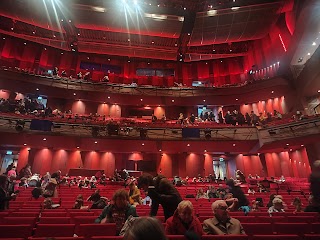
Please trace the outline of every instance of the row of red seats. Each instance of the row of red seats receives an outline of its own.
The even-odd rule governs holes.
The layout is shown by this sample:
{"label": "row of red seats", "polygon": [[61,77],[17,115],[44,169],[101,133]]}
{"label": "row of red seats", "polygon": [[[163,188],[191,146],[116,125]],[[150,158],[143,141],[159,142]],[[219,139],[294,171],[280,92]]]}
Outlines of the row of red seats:
{"label": "row of red seats", "polygon": [[[77,235],[86,239],[90,239],[94,236],[115,236],[116,232],[116,226],[112,223],[105,224],[80,224],[77,230],[75,224],[38,224],[33,235],[32,234],[33,229],[31,225],[0,225],[1,238],[22,238],[26,239],[29,237],[70,237],[74,236],[75,231],[77,231]],[[320,223],[313,224],[301,223],[278,223],[273,226],[268,223],[243,223],[243,227],[246,232],[247,236],[262,235],[270,235],[274,236],[279,235],[293,235],[302,237],[306,234],[320,234]]]}

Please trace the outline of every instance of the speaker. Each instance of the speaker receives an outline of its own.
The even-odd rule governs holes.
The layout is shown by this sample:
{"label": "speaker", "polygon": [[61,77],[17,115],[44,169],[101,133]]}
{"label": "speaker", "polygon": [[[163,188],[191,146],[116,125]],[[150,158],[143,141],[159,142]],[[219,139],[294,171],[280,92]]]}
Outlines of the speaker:
{"label": "speaker", "polygon": [[147,129],[140,129],[140,138],[142,139],[146,139],[147,137]]}

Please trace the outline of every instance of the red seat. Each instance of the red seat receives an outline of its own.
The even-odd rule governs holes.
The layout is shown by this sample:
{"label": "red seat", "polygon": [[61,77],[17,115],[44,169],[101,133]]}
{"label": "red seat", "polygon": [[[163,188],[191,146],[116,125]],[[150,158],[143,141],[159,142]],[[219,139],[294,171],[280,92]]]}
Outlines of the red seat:
{"label": "red seat", "polygon": [[[56,237],[53,239],[58,240],[84,240],[84,238],[82,237]],[[46,240],[49,238],[43,237],[38,237],[40,238],[35,237],[31,237],[27,239],[30,240]]]}
{"label": "red seat", "polygon": [[83,236],[87,239],[93,236],[116,236],[116,224],[114,223],[108,223],[104,224],[80,224],[79,230],[80,229],[79,235],[82,236]]}
{"label": "red seat", "polygon": [[35,232],[34,237],[72,237],[74,233],[75,224],[38,224]]}
{"label": "red seat", "polygon": [[274,226],[274,231],[278,234],[297,234],[299,235],[311,233],[311,225],[307,223],[275,223]]}
{"label": "red seat", "polygon": [[82,216],[94,216],[95,214],[94,212],[80,211],[76,212],[69,212],[69,216],[71,217]]}
{"label": "red seat", "polygon": [[297,235],[256,235],[252,236],[251,240],[300,240],[300,237]]}
{"label": "red seat", "polygon": [[246,235],[205,235],[200,239],[205,240],[247,240],[250,238]]}
{"label": "red seat", "polygon": [[42,224],[70,224],[71,222],[71,218],[69,217],[41,217],[39,223]]}
{"label": "red seat", "polygon": [[242,225],[247,235],[260,235],[265,234],[265,235],[274,233],[273,232],[272,230],[272,226],[271,223],[243,223]]}
{"label": "red seat", "polygon": [[182,235],[167,235],[168,240],[188,240]]}
{"label": "red seat", "polygon": [[123,236],[94,236],[90,238],[93,240],[106,240],[111,239],[109,240],[123,239]]}
{"label": "red seat", "polygon": [[34,227],[36,222],[37,218],[33,217],[4,217],[3,220],[3,225],[32,225],[30,226]]}
{"label": "red seat", "polygon": [[77,217],[71,218],[71,222],[75,224],[75,231],[74,229],[75,234],[80,235],[79,228],[80,228],[80,224],[93,224],[95,219],[97,218],[94,216],[83,216],[85,217],[79,216],[75,216]]}
{"label": "red seat", "polygon": [[319,240],[320,238],[320,234],[305,234],[303,238],[305,240]]}
{"label": "red seat", "polygon": [[39,212],[12,212],[10,215],[10,217],[37,217],[39,216]]}
{"label": "red seat", "polygon": [[293,223],[311,223],[315,221],[315,218],[311,216],[288,216],[287,218],[288,222]]}
{"label": "red seat", "polygon": [[32,226],[30,225],[0,225],[0,228],[1,238],[22,238],[27,239],[32,233]]}
{"label": "red seat", "polygon": [[312,233],[316,234],[320,234],[320,223],[312,223],[311,225],[312,229]]}
{"label": "red seat", "polygon": [[65,217],[67,216],[67,212],[42,212],[41,215],[41,217]]}

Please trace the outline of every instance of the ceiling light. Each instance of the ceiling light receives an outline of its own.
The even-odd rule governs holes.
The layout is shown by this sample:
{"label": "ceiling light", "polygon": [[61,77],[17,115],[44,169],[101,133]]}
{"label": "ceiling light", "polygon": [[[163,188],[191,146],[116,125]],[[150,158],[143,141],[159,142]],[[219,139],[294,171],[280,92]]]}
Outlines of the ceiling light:
{"label": "ceiling light", "polygon": [[65,53],[61,52],[61,56],[62,55]]}
{"label": "ceiling light", "polygon": [[39,88],[36,88],[36,91],[39,91]]}
{"label": "ceiling light", "polygon": [[237,145],[234,143],[233,146],[234,147]]}
{"label": "ceiling light", "polygon": [[315,46],[316,44],[316,42],[314,42],[313,41],[312,46]]}
{"label": "ceiling light", "polygon": [[318,90],[318,93],[320,93],[320,90]]}
{"label": "ceiling light", "polygon": [[31,33],[35,34],[37,32],[34,31]]}
{"label": "ceiling light", "polygon": [[3,37],[3,41],[4,40],[7,38]]}
{"label": "ceiling light", "polygon": [[182,8],[185,10],[186,10],[186,7]]}
{"label": "ceiling light", "polygon": [[192,34],[188,33],[188,37],[189,36]]}
{"label": "ceiling light", "polygon": [[128,43],[129,42],[132,40],[128,39]]}
{"label": "ceiling light", "polygon": [[143,101],[142,97],[140,100],[141,101]]}
{"label": "ceiling light", "polygon": [[76,96],[76,93],[73,93],[74,96]]}
{"label": "ceiling light", "polygon": [[303,143],[301,146],[302,147],[304,147]]}
{"label": "ceiling light", "polygon": [[159,153],[160,152],[163,150],[159,149]]}
{"label": "ceiling light", "polygon": [[272,95],[274,92],[275,91],[271,91]]}
{"label": "ceiling light", "polygon": [[205,98],[203,101],[204,102],[206,102]]}
{"label": "ceiling light", "polygon": [[190,147],[190,144],[187,144],[188,147]]}
{"label": "ceiling light", "polygon": [[48,139],[44,138],[43,137],[43,141],[46,141]]}
{"label": "ceiling light", "polygon": [[222,63],[224,61],[221,60],[220,62]]}
{"label": "ceiling light", "polygon": [[128,60],[128,64],[129,63],[132,61]]}
{"label": "ceiling light", "polygon": [[28,144],[24,143],[24,147],[25,146]]}
{"label": "ceiling light", "polygon": [[144,144],[146,143],[142,143],[142,146],[146,145]]}
{"label": "ceiling light", "polygon": [[233,11],[235,11],[241,8],[239,7],[232,7],[231,10]]}
{"label": "ceiling light", "polygon": [[110,99],[110,96],[108,96],[108,99]]}
{"label": "ceiling light", "polygon": [[153,41],[150,43],[154,44],[156,42]]}
{"label": "ceiling light", "polygon": [[79,149],[81,147],[78,146],[75,148]]}
{"label": "ceiling light", "polygon": [[27,45],[26,41],[24,44],[25,45]]}
{"label": "ceiling light", "polygon": [[93,143],[97,144],[99,142],[96,141]]}
{"label": "ceiling light", "polygon": [[78,33],[78,36],[80,36],[80,33]]}
{"label": "ceiling light", "polygon": [[173,100],[172,98],[172,102],[175,102],[174,98]]}
{"label": "ceiling light", "polygon": [[307,53],[308,56],[312,55],[310,54],[312,53]]}
{"label": "ceiling light", "polygon": [[14,29],[12,26],[11,30],[13,31]]}
{"label": "ceiling light", "polygon": [[234,99],[237,101],[238,101],[238,98]]}

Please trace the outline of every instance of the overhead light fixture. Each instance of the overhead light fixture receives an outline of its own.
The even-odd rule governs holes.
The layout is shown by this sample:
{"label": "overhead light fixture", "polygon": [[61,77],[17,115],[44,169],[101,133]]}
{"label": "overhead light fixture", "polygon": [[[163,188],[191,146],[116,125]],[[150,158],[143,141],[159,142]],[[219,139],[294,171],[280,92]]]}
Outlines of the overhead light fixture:
{"label": "overhead light fixture", "polygon": [[235,11],[241,8],[239,7],[232,7],[231,10],[233,11]]}
{"label": "overhead light fixture", "polygon": [[308,56],[312,55],[310,54],[312,53],[307,53]]}
{"label": "overhead light fixture", "polygon": [[210,16],[215,16],[217,14],[217,10],[213,9],[208,11],[207,10],[207,15]]}
{"label": "overhead light fixture", "polygon": [[167,15],[155,14],[145,13],[145,15],[144,13],[145,17],[150,18],[156,21],[163,21],[167,19]]}
{"label": "overhead light fixture", "polygon": [[314,42],[313,41],[312,46],[315,46],[316,44],[316,42]]}

